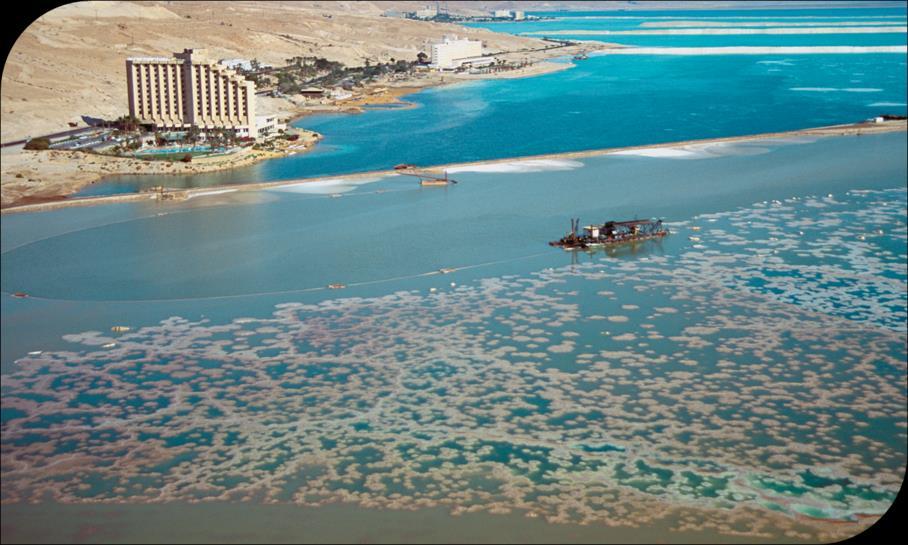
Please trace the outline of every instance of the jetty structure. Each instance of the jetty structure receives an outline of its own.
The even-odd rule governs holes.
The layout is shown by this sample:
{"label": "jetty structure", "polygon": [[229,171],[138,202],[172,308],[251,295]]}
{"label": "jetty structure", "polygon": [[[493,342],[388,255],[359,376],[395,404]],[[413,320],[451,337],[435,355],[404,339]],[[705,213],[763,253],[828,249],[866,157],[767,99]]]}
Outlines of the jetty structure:
{"label": "jetty structure", "polygon": [[600,225],[588,225],[583,228],[583,232],[579,234],[580,226],[580,218],[571,219],[571,230],[563,237],[556,241],[549,242],[549,246],[560,247],[567,251],[576,250],[583,250],[623,243],[640,241],[661,238],[670,233],[663,225],[662,220],[638,219],[626,221],[608,221]]}
{"label": "jetty structure", "polygon": [[450,184],[457,184],[457,181],[448,177],[447,169],[444,172],[444,178],[427,172],[417,171],[415,165],[402,164],[394,167],[397,173],[404,175],[418,177],[420,186],[446,186]]}

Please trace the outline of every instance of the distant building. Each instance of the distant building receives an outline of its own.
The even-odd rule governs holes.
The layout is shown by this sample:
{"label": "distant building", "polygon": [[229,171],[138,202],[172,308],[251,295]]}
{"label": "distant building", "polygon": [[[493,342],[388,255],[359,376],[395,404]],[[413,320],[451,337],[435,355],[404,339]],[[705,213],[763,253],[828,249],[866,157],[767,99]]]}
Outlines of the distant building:
{"label": "distant building", "polygon": [[516,21],[520,21],[525,19],[526,18],[525,13],[524,11],[514,11],[513,14],[513,19]]}
{"label": "distant building", "polygon": [[281,131],[286,129],[286,124],[280,123],[277,116],[257,116],[256,121],[257,132],[255,136],[258,139],[263,140],[277,135]]}
{"label": "distant building", "polygon": [[427,6],[426,8],[419,10],[414,11],[414,17],[418,19],[432,19],[438,15],[437,9],[433,6]]}
{"label": "distant building", "polygon": [[[252,71],[253,69],[252,61],[245,59],[222,59],[218,62],[224,66],[233,70],[240,69],[247,71]],[[273,67],[270,65],[258,63],[258,69],[271,68]]]}
{"label": "distant building", "polygon": [[481,56],[479,57],[474,57],[459,59],[459,65],[465,68],[477,68],[489,66],[495,64],[496,60],[495,57],[489,56]]}
{"label": "distant building", "polygon": [[350,98],[353,96],[352,93],[341,88],[336,88],[330,92],[330,97],[335,100],[345,100]]}
{"label": "distant building", "polygon": [[482,57],[482,42],[468,39],[459,39],[455,36],[445,36],[441,42],[431,45],[430,67],[440,70],[450,70],[460,67],[464,59],[472,59],[478,57]]}
{"label": "distant building", "polygon": [[324,89],[316,87],[310,87],[299,90],[299,94],[306,98],[311,98],[315,99],[324,97],[326,93]]}
{"label": "distant building", "polygon": [[492,17],[495,18],[511,18],[511,12],[508,10],[494,10],[492,13]]}
{"label": "distant building", "polygon": [[209,59],[204,49],[186,49],[181,53],[175,53],[173,57],[150,57],[128,58],[126,64],[129,106],[130,115],[138,119],[143,125],[153,125],[156,129],[179,130],[195,126],[204,131],[227,129],[239,137],[253,137],[257,136],[255,109],[255,84],[241,76],[231,69]]}

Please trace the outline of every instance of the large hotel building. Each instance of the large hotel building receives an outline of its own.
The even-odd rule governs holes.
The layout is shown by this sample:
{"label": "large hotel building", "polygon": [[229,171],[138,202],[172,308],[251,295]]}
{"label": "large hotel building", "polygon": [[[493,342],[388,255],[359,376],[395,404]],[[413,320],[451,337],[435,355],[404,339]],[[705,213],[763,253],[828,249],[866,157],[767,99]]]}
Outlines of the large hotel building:
{"label": "large hotel building", "polygon": [[130,115],[136,118],[143,124],[152,125],[157,129],[184,130],[194,125],[203,131],[218,129],[232,130],[237,137],[256,137],[255,94],[255,84],[231,69],[207,58],[204,49],[186,49],[181,53],[175,53],[173,57],[128,58],[126,63]]}

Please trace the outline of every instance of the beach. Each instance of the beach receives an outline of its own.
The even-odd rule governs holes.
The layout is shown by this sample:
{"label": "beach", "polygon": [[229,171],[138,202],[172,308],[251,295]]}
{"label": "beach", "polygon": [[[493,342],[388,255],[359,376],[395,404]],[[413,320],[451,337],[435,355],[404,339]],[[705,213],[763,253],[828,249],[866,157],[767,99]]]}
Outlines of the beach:
{"label": "beach", "polygon": [[[451,172],[473,166],[491,166],[524,162],[576,159],[644,150],[670,150],[692,146],[777,139],[789,137],[875,134],[888,132],[905,131],[908,125],[904,119],[879,123],[848,124],[745,136],[729,137],[602,149],[506,158],[473,162],[432,165],[421,165],[419,170],[440,175],[447,170]],[[45,197],[45,202],[25,203],[4,207],[0,213],[32,212],[50,210],[71,206],[87,206],[104,204],[153,200],[158,198],[157,194],[139,193],[97,197],[65,198],[66,192],[53,191]],[[258,190],[297,184],[328,181],[339,178],[336,176],[306,179],[286,180],[271,182],[253,182],[228,185],[220,188],[235,191]],[[362,172],[346,175],[342,178],[352,180],[397,174],[392,170]],[[172,194],[178,199],[184,199],[194,195],[207,193],[218,187],[174,190]],[[73,191],[89,182],[83,181],[62,187],[63,191]],[[150,163],[135,161],[143,166]],[[158,167],[166,174],[165,167]]]}
{"label": "beach", "polygon": [[[59,150],[45,151],[25,151],[21,145],[2,148],[2,163],[0,193],[0,208],[5,209],[14,206],[59,200],[106,177],[121,175],[184,175],[235,169],[289,154],[304,153],[315,148],[321,136],[304,128],[297,131],[303,138],[279,151],[243,149],[223,156],[197,159],[190,164],[173,161],[144,161],[101,154]],[[552,51],[538,51],[521,55],[520,59],[532,59],[533,63],[524,68],[488,74],[448,74],[426,73],[399,81],[375,83],[370,86],[378,92],[366,88],[355,98],[337,101],[330,105],[312,105],[299,100],[258,97],[263,113],[294,121],[316,114],[334,113],[355,114],[364,112],[364,108],[407,104],[403,99],[408,95],[428,88],[455,84],[465,81],[524,78],[542,75],[572,68],[569,62],[544,62],[545,58],[569,56],[585,49],[604,49],[601,43],[560,48]],[[502,59],[509,59],[512,55],[503,55]],[[166,185],[166,177],[161,181]]]}
{"label": "beach", "polygon": [[2,191],[2,204],[4,208],[17,204],[57,201],[82,188],[106,177],[124,173],[161,176],[162,185],[166,185],[166,176],[227,170],[294,153],[303,153],[313,148],[321,137],[316,132],[301,130],[298,142],[284,142],[278,151],[243,148],[228,154],[194,158],[192,162],[161,160],[144,160],[137,158],[119,157],[96,153],[57,150],[31,151],[22,149],[4,148],[0,151],[2,155],[4,179]]}

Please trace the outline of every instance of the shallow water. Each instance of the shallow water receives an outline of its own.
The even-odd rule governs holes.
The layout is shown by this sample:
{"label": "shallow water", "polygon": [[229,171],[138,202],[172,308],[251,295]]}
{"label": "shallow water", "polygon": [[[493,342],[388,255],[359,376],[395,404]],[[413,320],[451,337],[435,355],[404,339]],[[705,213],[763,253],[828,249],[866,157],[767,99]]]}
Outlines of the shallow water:
{"label": "shallow water", "polygon": [[[410,177],[392,176],[285,185],[264,191],[217,191],[182,202],[119,204],[2,216],[0,273],[2,340],[3,541],[133,541],[150,539],[308,541],[533,541],[600,542],[831,541],[855,533],[889,507],[904,477],[908,285],[906,133],[867,136],[800,138],[645,149],[606,156],[479,165],[450,169],[459,185],[422,189]],[[779,130],[859,120],[879,113],[905,113],[905,54],[596,56],[569,70],[534,79],[480,82],[413,94],[417,108],[306,118],[302,124],[327,134],[317,151],[224,174],[166,179],[171,187],[297,178],[388,167],[399,162],[438,163]],[[578,216],[586,223],[636,217],[664,217],[673,233],[663,240],[576,254],[547,246]],[[904,22],[904,10],[745,11],[647,13],[653,23],[700,17],[702,22]],[[663,37],[654,45],[830,45],[829,35],[780,36]],[[161,181],[135,178],[91,188],[101,194]],[[636,28],[634,13],[607,20],[608,28]],[[887,38],[851,34],[844,43],[889,43]],[[593,13],[578,28],[597,28]]]}
{"label": "shallow water", "polygon": [[[651,543],[663,539],[671,526],[671,521],[660,521],[642,532],[637,528],[569,525],[554,525],[516,513],[508,515],[480,513],[469,513],[453,518],[444,509],[426,508],[413,511],[366,509],[344,505],[333,505],[311,508],[288,505],[212,504],[179,504],[157,505],[63,505],[41,506],[19,505],[1,507],[5,521],[2,532],[4,542],[31,543],[62,542],[117,543],[177,542],[186,543],[240,543],[252,541],[274,543],[483,543],[508,542],[531,543]],[[723,535],[705,530],[672,532],[674,543],[772,543],[780,540],[766,537]],[[799,543],[805,540],[786,536],[784,543]]]}
{"label": "shallow water", "polygon": [[[4,500],[111,501],[291,501],[312,507],[343,500],[364,506],[531,511],[551,522],[644,525],[671,518],[673,528],[822,539],[825,525],[796,515],[847,521],[885,511],[901,483],[904,467],[906,252],[905,133],[688,147],[667,157],[644,150],[634,155],[464,168],[455,187],[428,190],[400,178],[215,195],[167,205],[135,204],[3,217],[3,291],[28,290],[33,299],[3,298],[4,355],[19,361],[3,368],[3,452],[29,462],[29,469],[11,462],[4,468]],[[546,246],[570,215],[598,219],[664,215],[674,233],[663,240],[592,254],[572,254]],[[707,514],[681,517],[676,508],[702,507]],[[431,274],[442,266],[463,268],[449,275]],[[324,287],[338,280],[349,285],[340,293]],[[110,333],[112,324],[130,325],[128,333]],[[86,455],[75,468],[58,461]]]}

